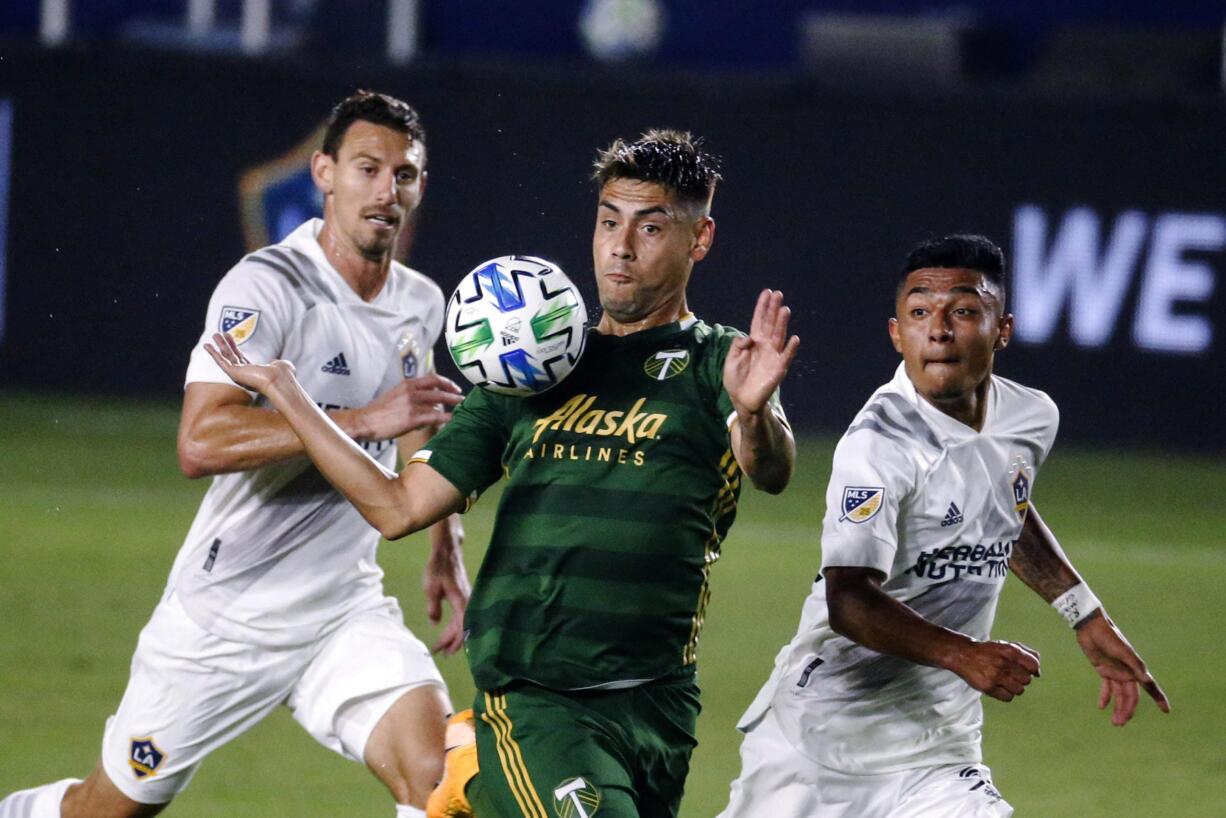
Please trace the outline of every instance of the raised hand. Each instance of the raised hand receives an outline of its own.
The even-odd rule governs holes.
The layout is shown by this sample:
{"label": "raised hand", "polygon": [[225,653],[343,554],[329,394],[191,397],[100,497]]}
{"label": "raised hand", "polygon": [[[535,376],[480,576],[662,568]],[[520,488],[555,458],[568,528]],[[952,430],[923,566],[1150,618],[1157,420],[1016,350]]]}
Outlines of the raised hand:
{"label": "raised hand", "polygon": [[294,379],[294,368],[291,362],[283,360],[275,360],[266,364],[256,364],[246,359],[231,336],[225,333],[214,333],[213,338],[214,344],[204,343],[204,349],[231,379],[240,386],[266,395],[274,384]]}
{"label": "raised hand", "polygon": [[974,643],[962,656],[954,669],[971,687],[999,700],[1007,702],[1022,694],[1025,688],[1040,672],[1039,656],[1037,652],[1021,644],[1003,641],[986,641]]}
{"label": "raised hand", "polygon": [[724,386],[738,414],[747,415],[757,414],[762,410],[785,376],[799,346],[799,337],[787,335],[790,309],[783,305],[783,295],[780,291],[763,290],[759,296],[752,319],[748,336],[735,339],[728,352],[723,373]]}
{"label": "raised hand", "polygon": [[1142,688],[1155,702],[1161,712],[1170,713],[1169,700],[1147,668],[1145,663],[1110,618],[1102,611],[1076,626],[1076,637],[1079,645],[1101,679],[1098,707],[1104,710],[1110,702],[1114,702],[1111,723],[1116,726],[1124,726],[1133,717],[1139,701],[1138,687]]}

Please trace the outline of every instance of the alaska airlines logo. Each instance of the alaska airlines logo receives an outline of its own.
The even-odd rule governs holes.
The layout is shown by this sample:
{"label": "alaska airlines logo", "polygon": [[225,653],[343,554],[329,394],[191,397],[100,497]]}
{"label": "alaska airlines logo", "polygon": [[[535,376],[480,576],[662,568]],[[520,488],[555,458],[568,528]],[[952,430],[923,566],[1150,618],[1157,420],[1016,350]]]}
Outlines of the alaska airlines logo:
{"label": "alaska airlines logo", "polygon": [[642,412],[647,398],[639,398],[628,411],[610,410],[594,407],[599,396],[579,394],[569,399],[551,414],[536,421],[533,443],[537,443],[546,430],[571,432],[602,437],[623,437],[629,445],[641,440],[657,438],[661,428],[668,418],[666,414]]}

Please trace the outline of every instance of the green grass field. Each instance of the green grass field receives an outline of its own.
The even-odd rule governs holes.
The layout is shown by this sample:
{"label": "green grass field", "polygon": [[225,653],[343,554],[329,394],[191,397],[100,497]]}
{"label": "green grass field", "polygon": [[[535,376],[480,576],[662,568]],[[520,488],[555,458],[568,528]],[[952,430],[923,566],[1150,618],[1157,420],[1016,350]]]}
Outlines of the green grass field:
{"label": "green grass field", "polygon": [[[1148,662],[1174,702],[1174,713],[1164,718],[1147,701],[1130,726],[1116,730],[1095,707],[1098,684],[1062,620],[1015,579],[1007,584],[994,633],[1036,647],[1043,655],[1043,676],[1014,704],[987,703],[986,755],[998,785],[1022,816],[1085,818],[1161,815],[1222,816],[1226,810],[1226,653],[1220,646],[1226,609],[1226,465],[1223,459],[1067,449],[1059,445],[1038,483],[1034,499],[1078,566]],[[121,696],[137,635],[153,606],[206,483],[186,480],[177,470],[174,446],[177,406],[0,395],[0,794],[88,771],[96,760],[103,724]],[[714,597],[699,653],[704,706],[683,817],[709,818],[721,809],[738,766],[736,720],[769,671],[774,653],[790,637],[819,561],[817,535],[832,440],[805,439],[797,475],[790,490],[777,499],[748,491],[713,578]],[[388,797],[369,773],[317,746],[283,711],[211,758],[168,814],[183,816],[390,816]],[[430,641],[417,588],[425,541],[416,537],[381,548],[389,591],[401,598],[410,625]],[[486,496],[467,517],[469,565],[474,574],[486,541],[496,497]],[[440,661],[455,702],[466,705],[473,691],[462,656]]]}

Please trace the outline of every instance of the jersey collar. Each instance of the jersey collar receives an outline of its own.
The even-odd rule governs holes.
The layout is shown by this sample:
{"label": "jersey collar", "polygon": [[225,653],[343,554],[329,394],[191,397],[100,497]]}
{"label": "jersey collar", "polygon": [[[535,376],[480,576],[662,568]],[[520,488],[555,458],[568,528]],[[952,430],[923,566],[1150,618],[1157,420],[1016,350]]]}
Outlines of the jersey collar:
{"label": "jersey collar", "polygon": [[900,363],[891,382],[891,387],[908,399],[916,408],[943,441],[955,441],[971,439],[990,431],[992,426],[998,401],[998,389],[995,377],[989,374],[989,385],[983,427],[979,432],[944,413],[920,396],[905,371],[905,363]]}
{"label": "jersey collar", "polygon": [[305,221],[281,242],[307,255],[330,280],[331,285],[338,298],[350,298],[358,303],[373,306],[382,306],[386,300],[390,298],[395,278],[393,271],[397,262],[394,259],[387,280],[374,300],[370,302],[363,301],[331,263],[318,242],[318,237],[324,222],[319,218],[312,218]]}
{"label": "jersey collar", "polygon": [[623,345],[647,343],[690,330],[699,321],[692,312],[688,312],[677,321],[643,330],[622,336],[601,333],[593,328],[593,335],[609,343]]}

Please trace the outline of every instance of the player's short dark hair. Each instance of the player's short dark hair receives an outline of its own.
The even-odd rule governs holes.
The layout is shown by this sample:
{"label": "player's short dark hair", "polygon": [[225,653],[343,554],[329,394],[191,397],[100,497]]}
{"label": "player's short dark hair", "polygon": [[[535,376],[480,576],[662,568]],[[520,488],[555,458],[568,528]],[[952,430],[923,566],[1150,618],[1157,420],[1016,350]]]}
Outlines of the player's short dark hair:
{"label": "player's short dark hair", "polygon": [[908,255],[897,285],[901,289],[908,275],[915,270],[930,268],[960,268],[973,270],[982,273],[985,278],[999,287],[1003,295],[1006,290],[1006,270],[1004,254],[1000,247],[983,235],[973,234],[951,234],[940,238],[924,240],[914,247]]}
{"label": "player's short dark hair", "polygon": [[685,131],[662,129],[649,129],[633,142],[618,139],[597,154],[592,177],[598,188],[615,179],[632,179],[659,184],[676,197],[679,202],[705,211],[711,200],[716,183],[721,179],[719,158],[702,149],[703,139]]}
{"label": "player's short dark hair", "polygon": [[361,89],[334,106],[326,126],[321,151],[335,159],[347,130],[355,121],[364,121],[386,127],[409,136],[412,141],[425,143],[425,131],[416,110],[405,102],[389,95],[365,89]]}

